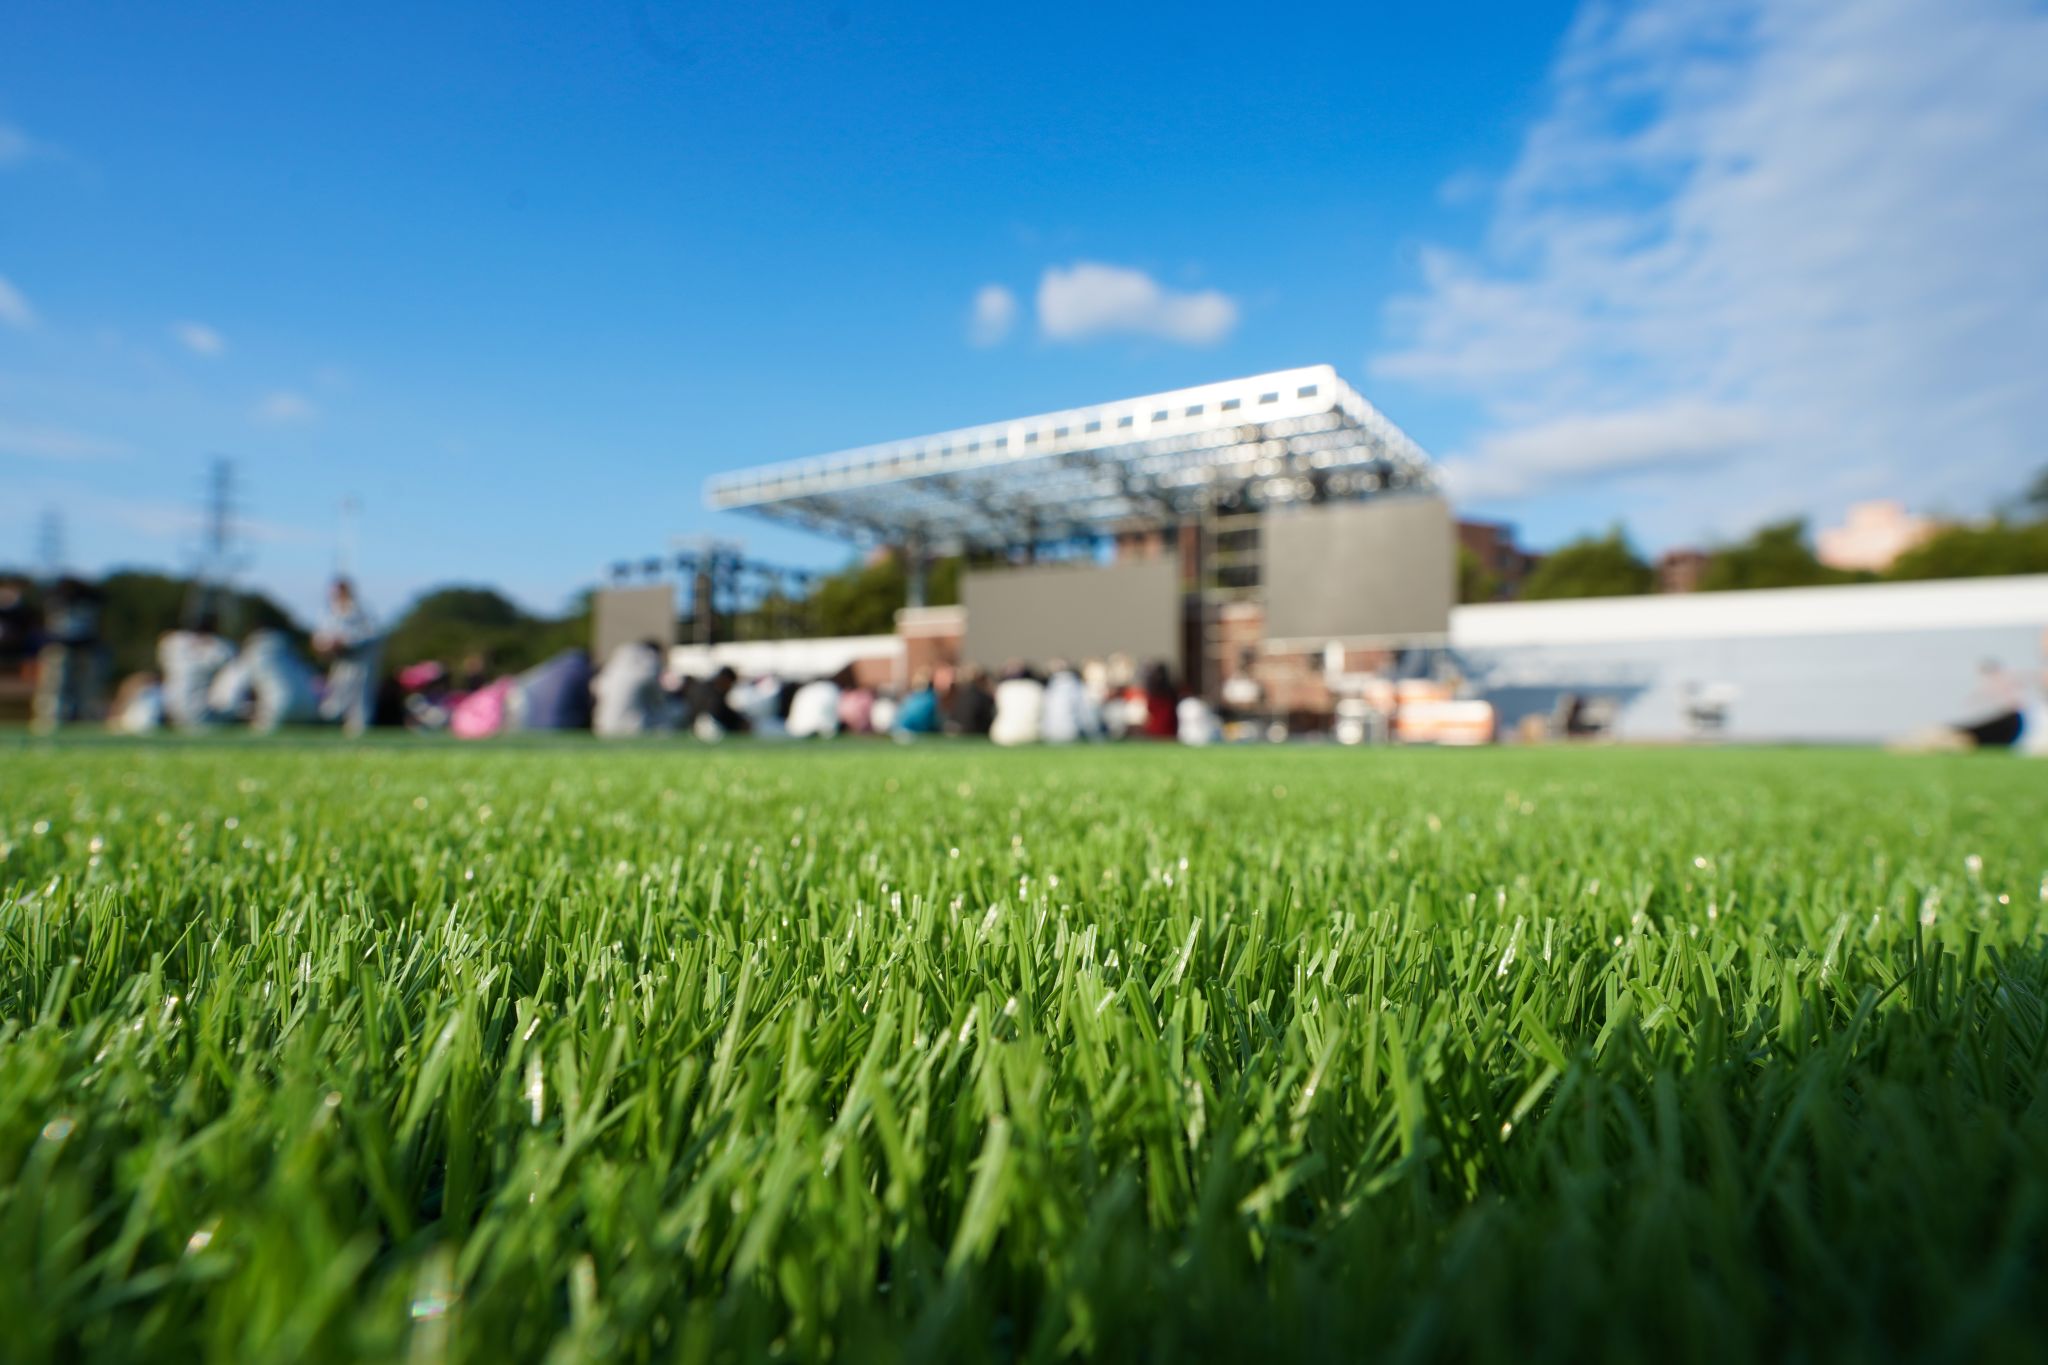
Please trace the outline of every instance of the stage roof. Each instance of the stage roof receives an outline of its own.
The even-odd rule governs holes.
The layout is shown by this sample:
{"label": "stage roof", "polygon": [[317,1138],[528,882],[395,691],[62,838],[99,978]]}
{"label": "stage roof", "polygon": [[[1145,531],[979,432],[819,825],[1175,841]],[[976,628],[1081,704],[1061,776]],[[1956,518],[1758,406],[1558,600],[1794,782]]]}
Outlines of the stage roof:
{"label": "stage roof", "polygon": [[1432,462],[1418,446],[1327,366],[1313,366],[952,431],[712,477],[705,498],[713,509],[741,511],[839,538],[863,542],[921,541],[932,550],[1040,543],[1192,518],[1214,501],[1253,507],[1435,488]]}

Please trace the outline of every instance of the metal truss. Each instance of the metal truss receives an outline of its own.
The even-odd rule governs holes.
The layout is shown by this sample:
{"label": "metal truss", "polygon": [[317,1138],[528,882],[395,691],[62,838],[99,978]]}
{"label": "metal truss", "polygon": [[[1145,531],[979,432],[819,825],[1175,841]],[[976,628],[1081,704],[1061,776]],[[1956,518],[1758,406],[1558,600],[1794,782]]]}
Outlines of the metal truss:
{"label": "metal truss", "polygon": [[1313,366],[965,429],[714,477],[706,484],[705,499],[713,509],[739,511],[845,540],[919,545],[932,552],[1033,545],[1191,519],[1220,504],[1245,508],[1435,489],[1437,475],[1427,454],[1327,366]]}

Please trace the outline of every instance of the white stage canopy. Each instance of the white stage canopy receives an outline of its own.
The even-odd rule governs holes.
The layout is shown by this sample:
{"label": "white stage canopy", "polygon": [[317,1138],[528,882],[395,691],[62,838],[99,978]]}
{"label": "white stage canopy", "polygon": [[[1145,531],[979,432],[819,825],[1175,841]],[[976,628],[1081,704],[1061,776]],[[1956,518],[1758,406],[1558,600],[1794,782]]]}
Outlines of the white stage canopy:
{"label": "white stage canopy", "polygon": [[1436,488],[1430,457],[1327,366],[1313,366],[974,427],[713,477],[706,486],[706,501],[713,509],[741,511],[857,543],[916,543],[932,551],[1036,544],[1194,519],[1214,505],[1255,508]]}

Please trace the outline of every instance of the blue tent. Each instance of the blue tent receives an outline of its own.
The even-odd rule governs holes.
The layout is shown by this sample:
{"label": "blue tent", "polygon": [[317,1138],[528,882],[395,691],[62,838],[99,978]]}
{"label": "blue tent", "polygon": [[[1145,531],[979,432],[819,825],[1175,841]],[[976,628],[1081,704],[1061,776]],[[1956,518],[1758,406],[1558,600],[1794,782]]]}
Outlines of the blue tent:
{"label": "blue tent", "polygon": [[508,718],[508,728],[522,730],[589,729],[591,718],[591,691],[592,669],[586,652],[579,648],[567,649],[520,675],[515,685]]}

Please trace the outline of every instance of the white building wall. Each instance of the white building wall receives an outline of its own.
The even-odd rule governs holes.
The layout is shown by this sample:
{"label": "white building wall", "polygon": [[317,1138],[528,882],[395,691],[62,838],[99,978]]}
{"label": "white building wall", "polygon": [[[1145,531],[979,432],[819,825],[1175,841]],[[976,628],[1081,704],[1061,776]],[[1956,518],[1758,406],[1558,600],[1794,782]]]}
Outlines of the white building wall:
{"label": "white building wall", "polygon": [[850,664],[862,661],[888,661],[898,682],[902,680],[905,650],[902,639],[894,635],[881,635],[722,643],[709,646],[679,645],[669,650],[669,670],[690,677],[707,677],[728,665],[742,678],[769,675],[791,680],[826,679]]}
{"label": "white building wall", "polygon": [[2034,683],[2037,714],[2048,616],[2048,575],[2022,577],[1467,606],[1452,612],[1451,645],[1477,690],[1495,704],[1505,735],[1528,713],[1548,713],[1567,691],[1611,697],[1619,707],[1617,733],[1627,739],[1667,740],[1690,734],[1686,703],[1698,688],[1730,696],[1725,736],[1736,740],[1829,743],[1876,743],[1934,725],[1972,719],[1980,661],[1994,658]]}

